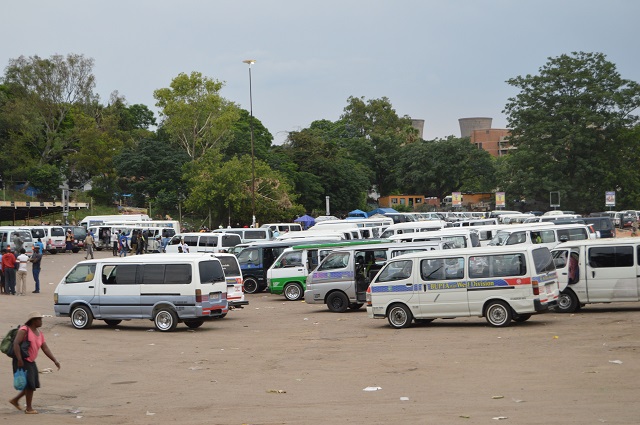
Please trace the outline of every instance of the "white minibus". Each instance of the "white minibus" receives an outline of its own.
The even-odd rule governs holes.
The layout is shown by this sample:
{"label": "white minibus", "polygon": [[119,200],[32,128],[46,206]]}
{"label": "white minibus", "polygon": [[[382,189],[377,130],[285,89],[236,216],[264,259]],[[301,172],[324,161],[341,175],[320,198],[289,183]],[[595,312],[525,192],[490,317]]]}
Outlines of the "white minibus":
{"label": "white minibus", "polygon": [[[39,237],[45,248],[50,254],[55,254],[59,252],[64,252],[66,249],[66,232],[62,226],[33,226],[29,227],[33,240],[36,241]],[[72,252],[79,252],[75,250]]]}
{"label": "white minibus", "polygon": [[[213,255],[221,262],[225,275],[227,287],[227,298],[229,309],[242,308],[250,303],[245,298],[243,288],[243,277],[237,257],[235,255],[227,253],[214,253]],[[227,314],[222,314],[221,318],[225,317]]]}
{"label": "white minibus", "polygon": [[578,224],[557,225],[551,224],[546,224],[537,226],[523,225],[512,225],[511,227],[499,230],[488,244],[490,246],[505,246],[523,244],[540,244],[552,249],[561,242],[566,241],[582,240],[595,238],[596,235],[589,226]]}
{"label": "white minibus", "polygon": [[117,215],[107,215],[91,216],[87,216],[82,219],[79,224],[86,228],[93,226],[98,226],[109,222],[140,221],[151,220],[147,214],[119,214]]}
{"label": "white minibus", "polygon": [[0,249],[5,249],[9,246],[17,257],[20,253],[16,253],[17,246],[16,241],[18,238],[22,243],[22,248],[26,250],[27,255],[31,255],[33,250],[33,239],[30,230],[27,228],[23,228],[16,226],[4,226],[0,228]]}
{"label": "white minibus", "polygon": [[210,254],[178,254],[180,255],[141,256],[83,261],[74,266],[62,279],[54,291],[54,310],[57,317],[70,317],[72,326],[78,329],[90,328],[94,319],[103,320],[110,327],[118,326],[122,320],[139,319],[152,319],[158,331],[173,331],[179,322],[183,322],[190,328],[198,328],[207,320],[220,317],[228,312],[227,289],[224,272],[220,260]]}
{"label": "white minibus", "polygon": [[380,236],[380,238],[385,239],[398,234],[407,234],[419,232],[425,232],[441,230],[445,227],[446,223],[445,221],[437,220],[424,220],[426,221],[409,222],[399,223],[388,226]]}
{"label": "white minibus", "polygon": [[478,229],[475,228],[465,227],[463,228],[446,228],[436,231],[413,233],[393,235],[388,238],[390,241],[397,242],[409,242],[432,241],[440,240],[450,242],[457,248],[468,248],[481,246]]}
{"label": "white minibus", "polygon": [[376,276],[367,291],[367,313],[370,318],[387,318],[390,325],[395,328],[404,328],[410,326],[413,320],[419,323],[426,323],[438,318],[450,318],[474,316],[485,317],[490,326],[501,327],[509,326],[511,321],[524,322],[533,314],[544,311],[557,304],[559,293],[556,271],[549,249],[541,246],[518,246],[520,247],[463,249],[424,252],[404,255],[388,261]]}
{"label": "white minibus", "polygon": [[253,242],[258,241],[268,241],[273,240],[273,231],[269,228],[221,228],[213,231],[213,233],[231,233],[239,235],[243,243]]}
{"label": "white minibus", "polygon": [[199,233],[183,233],[174,235],[165,248],[165,253],[180,253],[179,247],[182,242],[189,246],[189,253],[200,252],[206,252],[210,253],[225,252],[229,249],[241,243],[241,239],[237,234],[217,233],[208,233],[203,232]]}
{"label": "white minibus", "polygon": [[558,309],[562,312],[573,312],[590,303],[605,303],[631,301],[640,301],[640,238],[629,237],[565,242],[557,246],[552,252],[557,270],[561,293],[558,303]]}

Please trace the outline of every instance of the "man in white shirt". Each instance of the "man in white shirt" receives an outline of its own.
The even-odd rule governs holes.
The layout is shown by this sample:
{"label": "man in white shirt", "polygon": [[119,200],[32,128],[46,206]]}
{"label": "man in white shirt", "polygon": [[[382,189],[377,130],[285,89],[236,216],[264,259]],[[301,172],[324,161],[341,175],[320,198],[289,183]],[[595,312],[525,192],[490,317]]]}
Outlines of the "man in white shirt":
{"label": "man in white shirt", "polygon": [[27,282],[26,284],[27,276],[27,263],[29,262],[29,258],[26,254],[25,248],[21,248],[19,252],[21,254],[16,258],[16,262],[19,263],[17,270],[17,286],[16,290],[18,295],[25,296],[27,292]]}

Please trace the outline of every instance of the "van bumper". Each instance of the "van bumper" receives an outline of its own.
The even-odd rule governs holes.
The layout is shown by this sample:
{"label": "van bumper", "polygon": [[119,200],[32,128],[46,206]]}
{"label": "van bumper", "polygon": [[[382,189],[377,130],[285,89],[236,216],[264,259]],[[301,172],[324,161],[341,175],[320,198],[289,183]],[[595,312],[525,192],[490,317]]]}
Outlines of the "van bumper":
{"label": "van bumper", "polygon": [[242,308],[242,306],[249,305],[249,301],[229,301],[229,308]]}
{"label": "van bumper", "polygon": [[547,302],[543,304],[538,300],[534,300],[534,308],[536,312],[542,312],[551,310],[552,311],[556,309],[557,307],[557,300],[552,300]]}

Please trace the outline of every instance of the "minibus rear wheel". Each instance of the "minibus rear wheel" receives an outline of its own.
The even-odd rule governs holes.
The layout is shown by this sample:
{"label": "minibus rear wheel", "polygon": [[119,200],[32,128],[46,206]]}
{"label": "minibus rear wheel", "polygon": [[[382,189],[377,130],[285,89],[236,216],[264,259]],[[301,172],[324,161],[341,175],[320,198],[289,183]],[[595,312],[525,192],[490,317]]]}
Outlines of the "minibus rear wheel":
{"label": "minibus rear wheel", "polygon": [[177,315],[172,309],[168,308],[161,308],[155,313],[154,318],[154,323],[157,330],[164,332],[169,332],[175,330],[178,323]]}
{"label": "minibus rear wheel", "polygon": [[204,320],[202,319],[189,319],[191,320],[186,320],[184,321],[185,325],[191,329],[195,329],[201,327],[204,322]]}
{"label": "minibus rear wheel", "polygon": [[387,315],[388,321],[390,325],[394,328],[399,329],[408,327],[412,324],[413,316],[410,310],[406,305],[397,303],[390,306]]}
{"label": "minibus rear wheel", "polygon": [[349,309],[355,311],[359,310],[364,304],[362,303],[352,303],[350,304],[349,305]]}
{"label": "minibus rear wheel", "polygon": [[491,326],[498,327],[505,327],[510,326],[512,318],[512,310],[505,302],[501,301],[493,301],[488,304],[486,308],[485,315],[487,321]]}
{"label": "minibus rear wheel", "polygon": [[516,314],[518,313],[514,314],[512,320],[519,323],[527,321],[533,315],[529,314]]}
{"label": "minibus rear wheel", "polygon": [[115,327],[116,326],[122,322],[122,320],[106,319],[104,320],[107,325],[107,326],[111,327]]}
{"label": "minibus rear wheel", "polygon": [[249,278],[245,278],[243,284],[244,292],[249,294],[253,294],[258,292],[258,284],[257,282],[254,278],[250,277]]}

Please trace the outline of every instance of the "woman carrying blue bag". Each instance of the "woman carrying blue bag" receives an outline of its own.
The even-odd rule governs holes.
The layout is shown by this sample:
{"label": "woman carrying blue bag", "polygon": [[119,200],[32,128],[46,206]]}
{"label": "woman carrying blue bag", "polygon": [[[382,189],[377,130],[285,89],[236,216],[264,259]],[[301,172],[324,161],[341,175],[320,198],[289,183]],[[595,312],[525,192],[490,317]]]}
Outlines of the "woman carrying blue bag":
{"label": "woman carrying blue bag", "polygon": [[[42,325],[42,315],[37,312],[31,312],[25,324],[19,328],[13,343],[15,356],[13,359],[13,370],[14,375],[18,369],[22,369],[26,371],[26,387],[15,397],[9,401],[17,410],[23,410],[19,402],[22,397],[26,395],[26,414],[37,414],[38,412],[32,408],[33,392],[40,387],[38,371],[35,361],[41,347],[45,355],[51,359],[59,370],[61,365],[56,359],[48,347],[45,341],[44,334],[39,329]],[[28,356],[25,358],[22,357],[20,346],[25,339],[29,341]]]}

